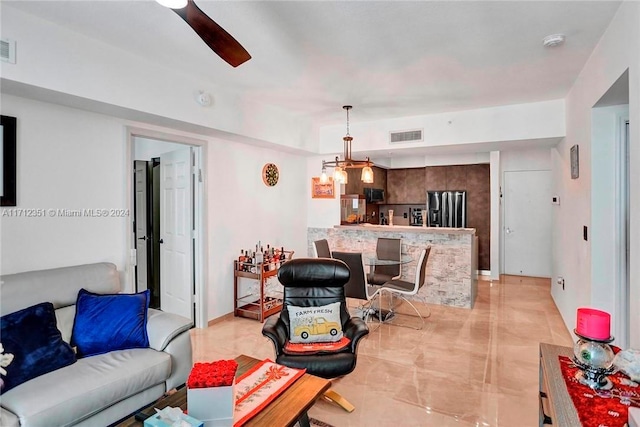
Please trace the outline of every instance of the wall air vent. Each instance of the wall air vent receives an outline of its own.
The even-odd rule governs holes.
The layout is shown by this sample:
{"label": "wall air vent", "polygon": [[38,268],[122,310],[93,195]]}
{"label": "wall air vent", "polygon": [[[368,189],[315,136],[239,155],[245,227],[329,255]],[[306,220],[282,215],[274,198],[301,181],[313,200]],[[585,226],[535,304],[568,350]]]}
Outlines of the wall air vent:
{"label": "wall air vent", "polygon": [[390,132],[390,143],[401,143],[423,141],[423,129],[418,129],[416,130],[400,131],[394,132]]}
{"label": "wall air vent", "polygon": [[16,43],[14,40],[4,39],[0,39],[0,60],[14,64],[16,63]]}

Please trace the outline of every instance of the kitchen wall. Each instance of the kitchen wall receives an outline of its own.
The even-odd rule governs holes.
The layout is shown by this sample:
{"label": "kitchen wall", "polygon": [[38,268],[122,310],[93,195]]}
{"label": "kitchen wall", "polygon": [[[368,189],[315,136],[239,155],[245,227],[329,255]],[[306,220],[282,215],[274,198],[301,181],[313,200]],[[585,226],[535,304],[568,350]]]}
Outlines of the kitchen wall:
{"label": "kitchen wall", "polygon": [[476,229],[476,234],[478,238],[478,270],[491,270],[490,250],[491,242],[490,228],[491,224],[491,213],[490,204],[491,200],[490,181],[490,164],[477,164],[471,165],[434,166],[425,168],[425,191],[454,190],[467,191],[467,227]]}
{"label": "kitchen wall", "polygon": [[421,168],[393,169],[387,170],[387,180],[388,196],[385,205],[379,207],[379,211],[383,212],[386,218],[389,209],[394,209],[394,225],[407,225],[410,220],[403,215],[409,214],[409,208],[426,208],[426,191],[458,190],[467,191],[467,227],[476,229],[479,242],[479,254],[478,265],[480,270],[491,270],[491,209],[490,164],[468,164],[466,165],[431,166]]}

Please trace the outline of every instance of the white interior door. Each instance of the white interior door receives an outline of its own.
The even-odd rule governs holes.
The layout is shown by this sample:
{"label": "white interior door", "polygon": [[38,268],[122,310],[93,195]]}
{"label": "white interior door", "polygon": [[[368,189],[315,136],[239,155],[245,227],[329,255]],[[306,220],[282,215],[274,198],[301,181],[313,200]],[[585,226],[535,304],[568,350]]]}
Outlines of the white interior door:
{"label": "white interior door", "polygon": [[147,234],[148,225],[147,216],[147,184],[148,176],[147,162],[138,160],[134,162],[135,174],[135,221],[136,255],[136,285],[138,293],[148,288],[148,273],[149,237]]}
{"label": "white interior door", "polygon": [[503,193],[504,213],[504,274],[540,277],[551,277],[551,171],[506,171],[504,175],[504,189]]}
{"label": "white interior door", "polygon": [[192,169],[192,148],[187,148],[166,153],[161,155],[160,222],[161,251],[160,255],[161,273],[161,295],[160,302],[161,310],[181,315],[193,320],[193,192]]}

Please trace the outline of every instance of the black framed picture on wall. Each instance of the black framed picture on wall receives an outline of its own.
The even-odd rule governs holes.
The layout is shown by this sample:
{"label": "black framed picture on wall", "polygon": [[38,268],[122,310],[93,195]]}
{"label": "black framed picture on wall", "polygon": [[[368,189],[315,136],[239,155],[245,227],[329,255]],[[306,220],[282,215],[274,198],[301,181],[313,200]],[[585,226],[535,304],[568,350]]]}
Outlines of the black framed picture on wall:
{"label": "black framed picture on wall", "polygon": [[571,147],[570,151],[571,173],[571,179],[577,179],[579,176],[579,149],[577,144]]}
{"label": "black framed picture on wall", "polygon": [[16,190],[16,177],[17,173],[16,162],[17,144],[16,140],[17,128],[17,118],[3,115],[0,118],[0,126],[2,129],[2,138],[0,141],[0,166],[2,169],[0,175],[0,206],[16,206],[17,197]]}

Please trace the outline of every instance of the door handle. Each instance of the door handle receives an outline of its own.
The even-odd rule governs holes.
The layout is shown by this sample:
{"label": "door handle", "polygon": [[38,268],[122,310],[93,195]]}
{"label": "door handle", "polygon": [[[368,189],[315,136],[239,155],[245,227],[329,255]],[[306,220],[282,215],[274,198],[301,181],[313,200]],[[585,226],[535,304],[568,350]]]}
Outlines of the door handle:
{"label": "door handle", "polygon": [[506,233],[508,234],[512,233],[512,230],[511,229],[507,227],[505,230]]}
{"label": "door handle", "polygon": [[140,240],[147,240],[147,237],[145,236],[138,238]]}
{"label": "door handle", "polygon": [[160,239],[159,242],[161,244],[165,243],[164,242],[163,239]]}

